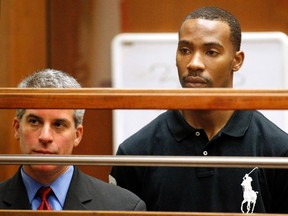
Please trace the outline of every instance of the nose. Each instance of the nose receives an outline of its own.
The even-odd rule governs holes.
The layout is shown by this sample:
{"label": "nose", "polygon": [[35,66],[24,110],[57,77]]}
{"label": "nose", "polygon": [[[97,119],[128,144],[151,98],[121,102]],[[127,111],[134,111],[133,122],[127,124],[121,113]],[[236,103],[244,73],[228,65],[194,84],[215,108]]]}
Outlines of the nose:
{"label": "nose", "polygon": [[44,125],[41,129],[40,135],[39,136],[39,140],[42,144],[46,145],[52,142],[53,140],[52,131],[49,125]]}
{"label": "nose", "polygon": [[192,55],[191,56],[190,60],[187,65],[187,69],[189,69],[191,71],[200,71],[204,70],[204,64],[202,55],[199,53],[195,53]]}

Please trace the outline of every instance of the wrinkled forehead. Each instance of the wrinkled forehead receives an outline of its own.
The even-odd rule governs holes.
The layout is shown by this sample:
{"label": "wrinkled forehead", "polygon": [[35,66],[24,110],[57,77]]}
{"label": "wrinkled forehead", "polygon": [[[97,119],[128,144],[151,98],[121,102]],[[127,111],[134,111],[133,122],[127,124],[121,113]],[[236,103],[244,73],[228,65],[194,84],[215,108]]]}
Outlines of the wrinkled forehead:
{"label": "wrinkled forehead", "polygon": [[36,117],[45,120],[54,121],[52,120],[62,119],[68,122],[74,122],[74,110],[67,109],[26,109],[24,114],[23,116],[24,118],[30,116]]}
{"label": "wrinkled forehead", "polygon": [[228,24],[222,21],[218,20],[209,20],[203,19],[197,18],[199,19],[188,19],[183,22],[181,26],[179,31],[179,35],[181,35],[183,33],[197,34],[198,33],[219,33],[228,34],[226,35],[230,36],[230,28]]}
{"label": "wrinkled forehead", "polygon": [[183,23],[180,29],[179,34],[179,42],[184,41],[189,41],[192,43],[198,41],[205,41],[205,43],[216,42],[228,45],[228,43],[232,45],[231,40],[230,33],[230,29],[228,25],[224,22],[216,20],[194,19],[189,19],[184,22]]}

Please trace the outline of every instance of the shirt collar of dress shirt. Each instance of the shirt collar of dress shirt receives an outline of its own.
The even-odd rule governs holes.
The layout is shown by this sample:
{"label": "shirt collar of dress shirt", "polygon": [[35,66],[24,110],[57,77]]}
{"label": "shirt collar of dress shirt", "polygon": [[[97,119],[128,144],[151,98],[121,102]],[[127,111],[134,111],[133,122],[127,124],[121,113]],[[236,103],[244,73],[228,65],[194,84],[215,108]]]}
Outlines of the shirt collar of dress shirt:
{"label": "shirt collar of dress shirt", "polygon": [[[66,198],[66,197],[74,171],[74,167],[73,166],[69,166],[67,170],[54,181],[49,185],[52,189],[56,197],[60,203],[62,207],[62,209]],[[32,201],[40,187],[44,186],[38,182],[24,172],[23,167],[21,169],[21,173],[23,181],[27,191],[30,204],[32,203]]]}

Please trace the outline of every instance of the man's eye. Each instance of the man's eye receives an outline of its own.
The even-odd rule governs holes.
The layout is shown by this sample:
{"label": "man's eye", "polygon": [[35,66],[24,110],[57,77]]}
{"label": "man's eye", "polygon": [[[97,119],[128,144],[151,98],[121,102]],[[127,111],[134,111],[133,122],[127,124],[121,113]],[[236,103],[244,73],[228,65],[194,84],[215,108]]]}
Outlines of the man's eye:
{"label": "man's eye", "polygon": [[28,120],[28,122],[32,125],[38,125],[39,123],[38,119],[32,119],[34,118]]}
{"label": "man's eye", "polygon": [[187,48],[181,48],[179,49],[181,53],[182,54],[186,55],[190,53],[191,53],[189,49]]}
{"label": "man's eye", "polygon": [[217,56],[219,53],[217,51],[213,50],[209,50],[205,53],[207,53],[207,55],[212,56]]}
{"label": "man's eye", "polygon": [[61,121],[59,122],[55,122],[54,125],[55,127],[60,129],[61,128],[67,128],[68,127],[66,123]]}
{"label": "man's eye", "polygon": [[54,126],[58,128],[64,127],[64,124],[60,122],[56,122],[55,121]]}

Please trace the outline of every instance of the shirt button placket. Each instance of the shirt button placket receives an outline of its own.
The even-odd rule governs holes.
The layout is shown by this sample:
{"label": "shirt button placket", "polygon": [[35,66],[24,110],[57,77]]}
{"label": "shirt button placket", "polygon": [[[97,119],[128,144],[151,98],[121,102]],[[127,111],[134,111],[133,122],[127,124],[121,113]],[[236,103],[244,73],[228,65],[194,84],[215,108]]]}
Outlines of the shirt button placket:
{"label": "shirt button placket", "polygon": [[[196,131],[195,134],[198,138],[201,134],[200,131]],[[205,150],[201,153],[205,156],[209,155],[207,154],[209,153]]]}
{"label": "shirt button placket", "polygon": [[203,151],[203,155],[206,156],[208,155],[208,153],[205,149],[205,151]]}

